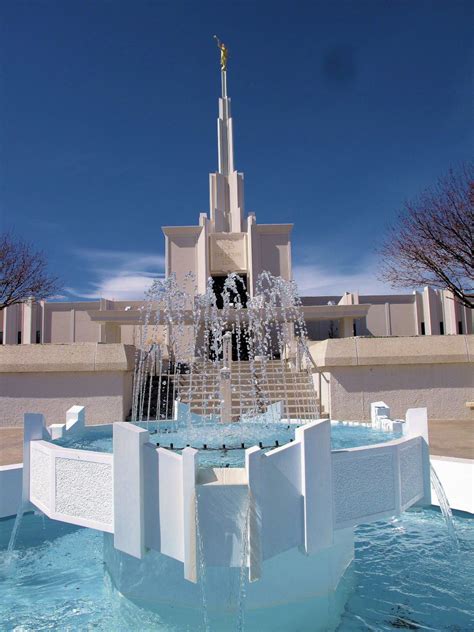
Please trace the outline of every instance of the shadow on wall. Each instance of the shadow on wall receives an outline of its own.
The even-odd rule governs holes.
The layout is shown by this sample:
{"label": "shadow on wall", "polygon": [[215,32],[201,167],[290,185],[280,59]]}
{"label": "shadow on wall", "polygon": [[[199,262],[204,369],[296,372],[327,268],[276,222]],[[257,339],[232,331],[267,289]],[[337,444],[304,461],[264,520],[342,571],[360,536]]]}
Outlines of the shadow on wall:
{"label": "shadow on wall", "polygon": [[75,397],[78,401],[86,397],[117,396],[123,394],[124,380],[123,374],[88,372],[47,372],[45,373],[28,373],[0,374],[0,392],[10,397],[21,398],[36,398],[41,399],[53,397]]}
{"label": "shadow on wall", "polygon": [[465,406],[473,386],[472,367],[465,364],[445,364],[443,365],[409,365],[362,367],[338,367],[331,371],[331,416],[336,419],[367,420],[370,415],[370,402],[380,399],[390,401],[393,414],[399,419],[408,407],[427,405],[429,419],[446,419],[469,418],[470,413]]}

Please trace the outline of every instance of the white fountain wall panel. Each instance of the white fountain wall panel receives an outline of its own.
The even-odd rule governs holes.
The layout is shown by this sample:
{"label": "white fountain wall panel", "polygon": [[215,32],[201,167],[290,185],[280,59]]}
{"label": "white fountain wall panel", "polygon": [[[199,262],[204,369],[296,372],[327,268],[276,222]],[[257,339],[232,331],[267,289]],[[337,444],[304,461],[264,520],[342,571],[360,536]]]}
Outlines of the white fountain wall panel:
{"label": "white fountain wall panel", "polygon": [[156,449],[149,444],[145,446],[145,519],[145,545],[179,561],[184,561],[184,524],[183,467],[181,455],[172,452],[161,448]]}
{"label": "white fountain wall panel", "polygon": [[248,513],[249,495],[247,485],[219,484],[199,485],[197,489],[198,501],[198,529],[197,538],[201,540],[203,556],[206,566],[219,567],[240,567],[247,564],[244,553],[243,541],[246,535],[246,520]]}
{"label": "white fountain wall panel", "polygon": [[62,448],[45,441],[33,441],[30,448],[31,453],[30,501],[51,518],[104,531],[113,532],[113,475],[112,454]]}
{"label": "white fountain wall panel", "polygon": [[[261,613],[257,620],[252,620],[257,608],[280,607],[279,630],[295,631],[294,608],[289,613],[287,604],[297,603],[300,608],[308,608],[308,600],[312,601],[313,619],[310,629],[314,632],[321,629],[320,622],[327,621],[327,612],[333,612],[332,594],[328,600],[328,594],[338,583],[347,566],[353,558],[353,540],[352,529],[337,531],[333,547],[309,556],[295,548],[264,562],[261,580],[240,586],[242,571],[238,568],[206,567],[204,576],[206,605],[212,618],[217,608],[222,609],[223,603],[228,606],[226,617],[215,624],[211,630],[237,630],[238,604],[239,597],[244,598],[245,630],[261,630],[266,615]],[[168,606],[178,600],[180,607],[189,609],[190,617],[195,616],[188,629],[193,630],[204,629],[202,625],[202,586],[186,581],[183,576],[183,567],[179,562],[151,551],[141,560],[122,553],[113,547],[113,538],[106,534],[104,540],[104,561],[117,589],[125,596],[139,605],[153,609],[163,605]],[[338,621],[336,617],[330,629],[337,628]]]}
{"label": "white fountain wall panel", "polygon": [[277,554],[299,545],[303,543],[303,498],[301,488],[301,447],[299,443],[293,443],[271,451],[262,457],[262,492],[259,496],[259,504],[261,512],[262,533],[261,537],[263,560],[268,559]]}
{"label": "white fountain wall panel", "polygon": [[53,479],[53,458],[47,443],[45,447],[42,441],[35,441],[30,443],[30,498],[33,503],[45,512],[52,511],[52,506],[51,489],[54,484]]}
{"label": "white fountain wall panel", "polygon": [[401,507],[403,511],[424,496],[423,460],[422,437],[416,437],[399,446],[400,479],[401,485]]}
{"label": "white fountain wall panel", "polygon": [[[67,516],[72,519],[78,519],[78,524],[87,523],[87,526],[94,524],[110,527],[106,530],[112,530],[113,522],[113,490],[112,459],[106,459],[110,462],[97,462],[96,455],[89,453],[93,457],[89,460],[66,457],[56,457],[55,462],[56,469],[55,511],[58,516]],[[83,453],[79,456],[83,457]]]}
{"label": "white fountain wall panel", "polygon": [[21,463],[10,465],[0,466],[0,519],[16,515],[22,502],[22,490],[23,466]]}
{"label": "white fountain wall panel", "polygon": [[359,524],[366,521],[371,521],[399,513],[399,488],[397,446],[390,446],[384,447],[379,446],[371,448],[353,449],[333,453],[333,488],[335,528],[342,528]]}

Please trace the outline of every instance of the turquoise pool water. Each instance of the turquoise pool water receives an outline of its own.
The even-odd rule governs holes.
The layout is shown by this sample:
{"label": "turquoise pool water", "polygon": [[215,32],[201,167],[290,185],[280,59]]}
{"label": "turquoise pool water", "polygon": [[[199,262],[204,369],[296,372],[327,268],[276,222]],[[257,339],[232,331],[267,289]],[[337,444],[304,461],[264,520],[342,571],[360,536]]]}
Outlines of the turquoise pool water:
{"label": "turquoise pool water", "polygon": [[[188,445],[199,449],[199,465],[203,467],[244,467],[245,453],[242,444],[247,448],[261,444],[265,451],[293,440],[298,424],[241,422],[228,424],[212,423],[157,423],[151,422],[148,426],[150,433],[150,441],[163,447],[179,451]],[[366,426],[348,426],[341,423],[336,423],[331,425],[331,439],[332,449],[342,449],[385,442],[399,437],[400,435],[370,428]],[[112,452],[112,436],[110,430],[95,429],[76,437],[72,436],[67,438],[54,441],[55,444],[70,448],[83,449],[105,452]],[[148,424],[142,424],[145,428]]]}
{"label": "turquoise pool water", "polygon": [[[341,583],[350,587],[343,618],[335,629],[340,632],[412,630],[462,632],[472,631],[474,618],[474,520],[460,515],[454,517],[459,543],[458,550],[451,541],[440,513],[435,510],[407,511],[400,519],[359,527],[356,531],[355,559]],[[10,561],[6,559],[6,551],[14,519],[0,521],[0,631],[39,632],[44,630],[118,632],[199,632],[203,630],[202,618],[198,616],[186,626],[162,625],[159,615],[134,606],[114,590],[104,569],[102,534],[91,530],[74,527],[31,514],[26,514],[21,525],[16,549]],[[267,624],[261,632],[269,632],[276,626],[268,609]],[[229,629],[238,629],[235,617]],[[218,632],[210,620],[210,632]]]}

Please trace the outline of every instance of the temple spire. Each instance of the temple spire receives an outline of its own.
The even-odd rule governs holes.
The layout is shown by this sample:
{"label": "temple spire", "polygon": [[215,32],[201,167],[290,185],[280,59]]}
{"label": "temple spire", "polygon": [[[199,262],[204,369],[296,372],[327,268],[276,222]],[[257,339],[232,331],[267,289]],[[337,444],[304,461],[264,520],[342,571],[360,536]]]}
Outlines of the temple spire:
{"label": "temple spire", "polygon": [[224,43],[220,41],[218,37],[214,35],[220,52],[221,80],[222,95],[219,99],[219,116],[217,121],[218,143],[218,172],[210,175],[210,213],[216,232],[241,232],[243,224],[243,174],[237,173],[234,168],[233,129],[231,110],[231,100],[227,94],[227,70],[228,50]]}
{"label": "temple spire", "polygon": [[233,133],[231,109],[231,100],[227,95],[227,70],[221,70],[222,96],[219,100],[218,136],[219,174],[228,175],[234,171],[233,140]]}
{"label": "temple spire", "polygon": [[225,70],[221,70],[221,78],[222,94],[222,98],[227,98],[227,71]]}

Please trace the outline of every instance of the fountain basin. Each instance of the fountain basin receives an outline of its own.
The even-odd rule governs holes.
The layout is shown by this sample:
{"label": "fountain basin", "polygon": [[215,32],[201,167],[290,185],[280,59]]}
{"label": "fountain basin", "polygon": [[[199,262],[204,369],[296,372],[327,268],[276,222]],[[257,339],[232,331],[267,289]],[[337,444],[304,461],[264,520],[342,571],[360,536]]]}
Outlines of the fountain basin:
{"label": "fountain basin", "polygon": [[[346,602],[340,621],[332,620],[326,629],[341,632],[362,632],[369,629],[390,631],[394,629],[469,630],[474,618],[473,595],[474,559],[474,521],[466,514],[455,514],[454,519],[461,550],[454,550],[440,512],[433,509],[408,510],[398,519],[373,523],[355,528],[354,558],[338,586],[334,599]],[[13,518],[0,521],[0,619],[4,628],[10,630],[84,630],[93,629],[99,632],[157,630],[161,632],[205,632],[202,609],[184,608],[180,611],[178,604],[156,608],[140,607],[115,589],[108,572],[104,570],[104,537],[100,532],[50,520],[44,516],[29,513],[24,516],[9,568],[5,567],[6,550],[14,522]],[[314,630],[316,606],[309,600],[279,608],[271,608],[260,611],[260,632],[295,629],[295,620],[300,624],[299,630]],[[209,613],[209,630],[237,629],[239,586],[237,582],[229,586],[225,601],[227,616],[215,622],[213,611]],[[250,623],[245,596],[244,601],[244,630]],[[259,586],[257,582],[245,586],[246,592]],[[162,559],[163,565],[174,564],[168,557]],[[188,588],[195,591],[199,586],[186,582]],[[312,588],[312,578],[308,579],[308,587]],[[326,616],[331,616],[331,603]],[[177,574],[181,569],[176,561]]]}
{"label": "fountain basin", "polygon": [[180,454],[151,444],[149,431],[129,423],[113,424],[113,453],[67,448],[43,439],[46,432],[40,415],[27,416],[25,430],[25,465],[26,499],[49,517],[113,534],[115,549],[139,559],[145,558],[147,549],[154,550],[182,563],[184,578],[196,583],[199,574],[198,523],[205,567],[247,567],[250,581],[261,579],[264,562],[296,547],[311,555],[333,546],[336,532],[363,523],[399,514],[414,503],[430,503],[429,466],[425,408],[408,411],[404,437],[381,444],[331,451],[331,423],[326,419],[296,427],[294,441],[266,452],[256,446],[245,450],[245,468],[198,468],[197,450],[187,446]]}
{"label": "fountain basin", "polygon": [[[157,446],[172,450],[180,454],[186,445],[198,449],[198,467],[245,467],[245,449],[258,444],[266,452],[295,440],[295,430],[303,424],[295,420],[286,420],[257,423],[253,420],[227,424],[203,420],[191,423],[169,420],[156,422],[134,422],[137,426],[150,432],[149,442]],[[331,449],[336,450],[377,444],[402,437],[402,433],[375,429],[371,424],[331,421]],[[54,444],[63,447],[109,453],[113,453],[113,423],[101,426],[89,426],[79,433],[67,433],[59,439],[52,440]]]}
{"label": "fountain basin", "polygon": [[[203,600],[206,608],[206,618],[214,622],[211,629],[222,631],[240,629],[257,632],[263,628],[284,632],[295,628],[315,632],[322,632],[334,626],[341,617],[351,583],[349,576],[344,587],[337,591],[340,580],[354,558],[354,538],[353,529],[338,531],[332,546],[310,557],[296,547],[263,562],[261,581],[249,583],[240,563],[231,568],[212,566],[212,558],[206,561],[199,583],[195,584],[184,579],[181,565],[176,561],[155,551],[150,551],[141,561],[122,553],[114,547],[112,535],[104,535],[104,563],[115,588],[136,606],[159,614],[165,624],[180,626],[179,629],[197,629],[203,618]],[[244,616],[246,624],[242,628],[235,626],[240,616]],[[205,547],[210,548],[212,536],[210,532]],[[268,628],[269,618],[273,624]]]}
{"label": "fountain basin", "polygon": [[[331,423],[324,419],[300,425],[287,424],[294,436],[285,444],[266,451],[256,446],[245,449],[245,467],[199,467],[197,449],[185,446],[180,453],[151,443],[153,429],[122,422],[113,425],[112,452],[72,448],[52,441],[51,433],[87,448],[87,435],[100,432],[84,428],[84,410],[79,408],[66,431],[53,428],[50,435],[40,415],[25,417],[24,499],[52,519],[104,531],[104,564],[117,591],[137,607],[156,612],[169,629],[187,629],[204,613],[203,629],[209,629],[206,620],[212,618],[222,630],[245,614],[246,630],[264,629],[269,616],[275,623],[271,629],[288,629],[293,623],[303,629],[326,629],[337,624],[347,598],[342,586],[351,591],[350,573],[346,571],[354,556],[354,526],[399,515],[413,504],[430,504],[430,491],[426,409],[411,409],[403,426],[404,434],[383,443],[336,450],[331,450]],[[332,428],[352,428],[339,424]]]}

